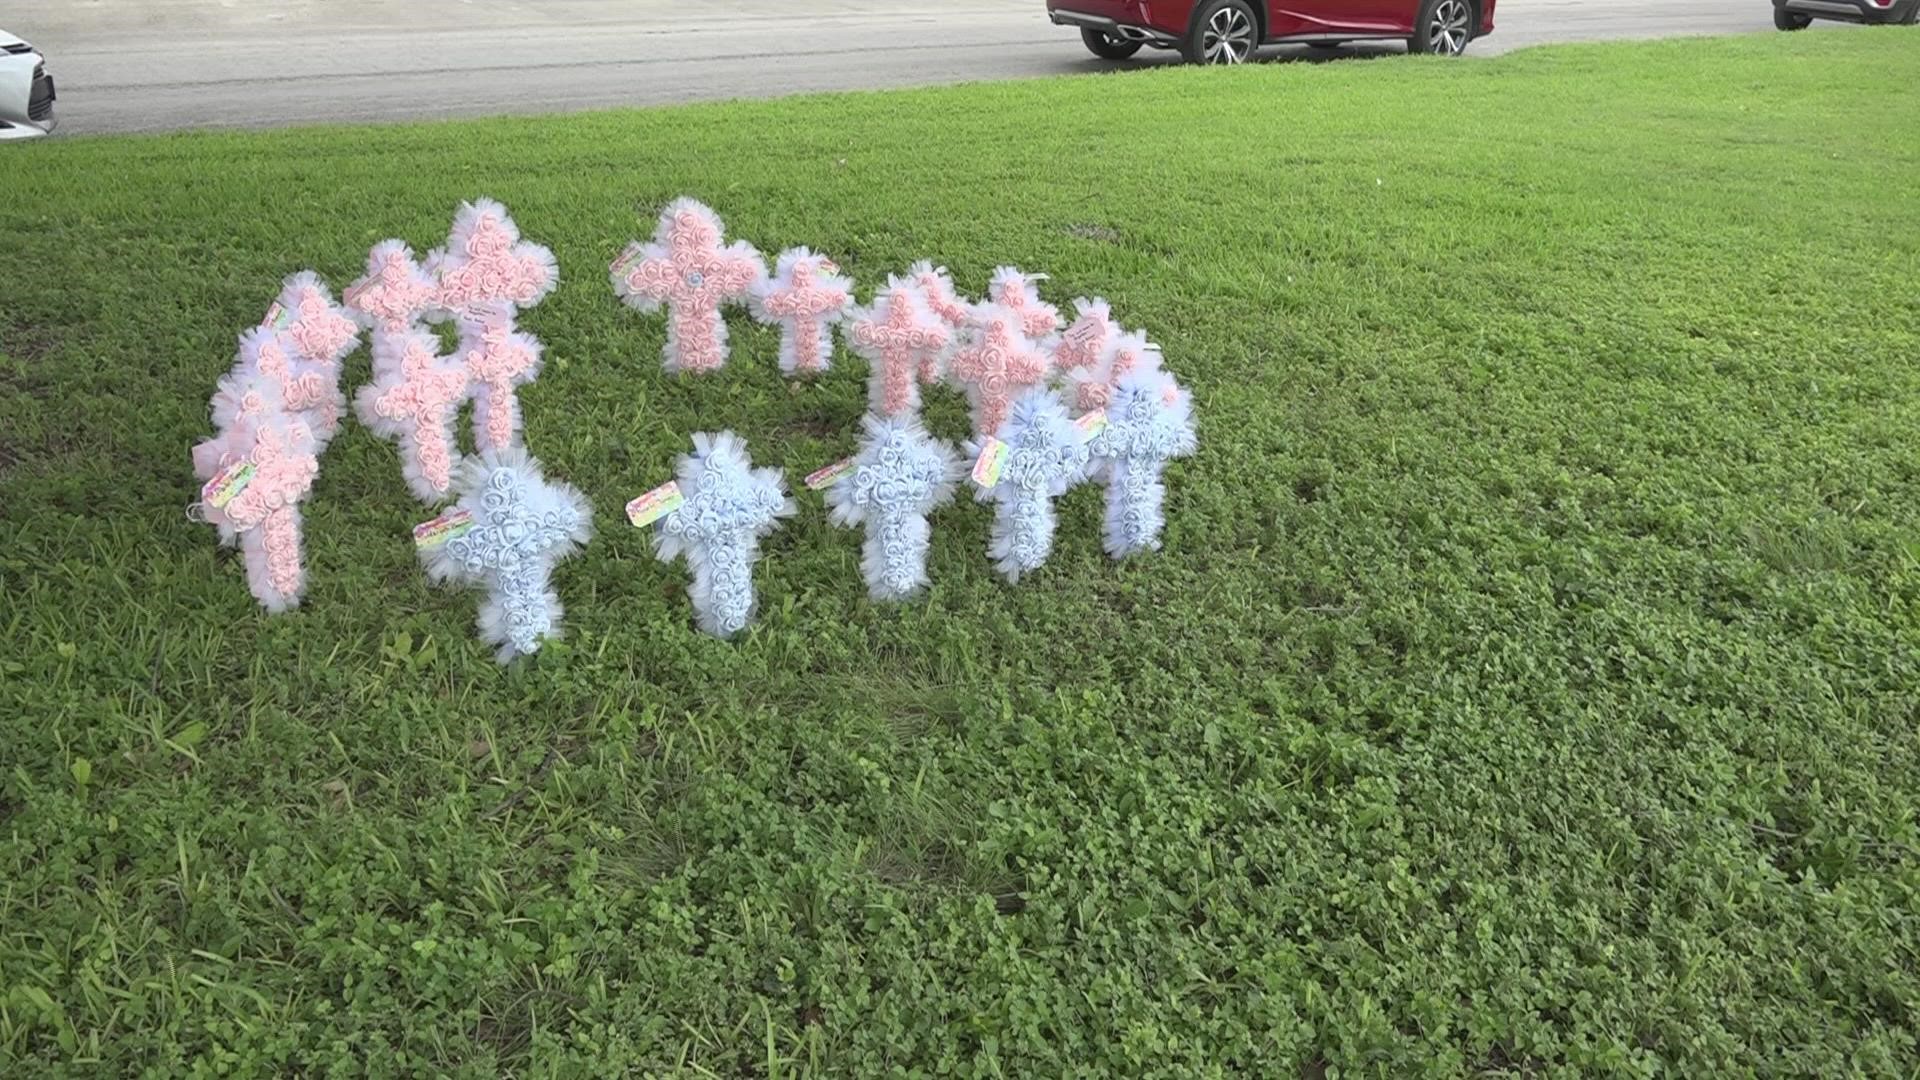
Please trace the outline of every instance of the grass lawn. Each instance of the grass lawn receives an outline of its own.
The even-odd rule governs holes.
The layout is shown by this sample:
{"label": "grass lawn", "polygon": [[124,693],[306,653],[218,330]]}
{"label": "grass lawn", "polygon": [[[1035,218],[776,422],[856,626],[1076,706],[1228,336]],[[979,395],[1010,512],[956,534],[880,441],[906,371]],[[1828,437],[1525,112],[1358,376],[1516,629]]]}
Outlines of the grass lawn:
{"label": "grass lawn", "polygon": [[[1893,30],[1543,49],[1460,63],[1399,60],[1184,70],[506,122],[45,141],[0,156],[0,1075],[953,1075],[1014,1076],[1902,1075],[1920,1055],[1920,200],[1920,115],[1893,92],[1920,83],[1920,33]],[[1203,451],[1172,469],[1166,552],[1120,566],[1100,554],[1098,490],[1067,496],[1053,562],[1015,589],[990,574],[986,508],[967,503],[936,516],[931,595],[895,609],[865,599],[856,533],[829,526],[816,494],[766,548],[757,628],[731,645],[695,631],[681,567],[658,564],[619,504],[664,479],[694,430],[731,426],[793,478],[847,453],[865,400],[858,362],[797,388],[776,373],[773,334],[735,317],[736,362],[717,377],[673,380],[657,366],[664,325],[616,305],[605,265],[674,194],[703,197],[763,250],[804,242],[835,254],[863,284],[931,255],[977,292],[997,261],[1051,272],[1050,299],[1104,293],[1195,390]],[[184,517],[211,386],[287,271],[310,265],[342,286],[381,237],[436,244],[460,198],[495,195],[561,260],[562,287],[524,320],[552,358],[525,398],[531,447],[595,500],[602,534],[558,575],[569,639],[505,670],[472,635],[475,593],[428,588],[407,531],[426,516],[405,492],[393,447],[354,425],[332,446],[307,513],[311,595],[296,615],[264,616],[211,530]],[[931,422],[950,435],[964,423],[958,398],[937,394]]]}

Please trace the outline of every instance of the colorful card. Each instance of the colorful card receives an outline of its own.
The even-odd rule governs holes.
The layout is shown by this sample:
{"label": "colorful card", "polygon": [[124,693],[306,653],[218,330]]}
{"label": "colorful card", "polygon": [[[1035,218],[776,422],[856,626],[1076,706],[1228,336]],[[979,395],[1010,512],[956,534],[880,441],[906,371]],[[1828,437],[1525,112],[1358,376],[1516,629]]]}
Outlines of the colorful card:
{"label": "colorful card", "polygon": [[285,324],[291,321],[288,310],[277,299],[268,309],[265,316],[260,324],[261,327],[273,327],[277,329],[283,329]]}
{"label": "colorful card", "polygon": [[685,498],[675,481],[669,482],[645,493],[628,503],[626,509],[627,515],[633,526],[642,528],[684,505]]}
{"label": "colorful card", "polygon": [[472,514],[466,509],[455,509],[434,519],[415,526],[413,530],[414,542],[418,548],[430,548],[439,546],[470,531],[473,526]]}
{"label": "colorful card", "polygon": [[617,274],[622,272],[627,266],[642,256],[643,252],[643,245],[633,242],[628,244],[621,254],[610,264],[610,271]]}
{"label": "colorful card", "polygon": [[1072,422],[1074,426],[1081,434],[1082,441],[1090,441],[1100,433],[1108,424],[1108,419],[1104,411],[1096,410],[1082,415]]}
{"label": "colorful card", "polygon": [[823,467],[807,475],[802,482],[809,490],[821,490],[840,481],[853,471],[856,461],[852,456]]}
{"label": "colorful card", "polygon": [[992,436],[988,436],[982,446],[979,456],[973,465],[971,475],[974,482],[981,487],[989,489],[998,483],[1005,468],[1011,451],[1009,445]]}
{"label": "colorful card", "polygon": [[201,491],[201,501],[214,509],[223,508],[245,489],[255,474],[257,466],[250,460],[241,460],[226,467],[206,482]]}

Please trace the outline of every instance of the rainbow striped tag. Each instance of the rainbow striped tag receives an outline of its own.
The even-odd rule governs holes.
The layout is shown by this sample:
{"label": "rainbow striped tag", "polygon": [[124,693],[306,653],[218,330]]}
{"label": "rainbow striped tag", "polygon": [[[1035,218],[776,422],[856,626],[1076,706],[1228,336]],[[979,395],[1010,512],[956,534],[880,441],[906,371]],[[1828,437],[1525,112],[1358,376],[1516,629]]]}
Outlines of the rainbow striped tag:
{"label": "rainbow striped tag", "polygon": [[635,242],[628,244],[621,254],[610,265],[610,271],[615,274],[619,274],[630,264],[642,256],[643,246]]}
{"label": "rainbow striped tag", "polygon": [[216,509],[222,508],[244,491],[257,471],[254,463],[250,460],[241,460],[223,469],[205,483],[201,491],[201,502]]}
{"label": "rainbow striped tag", "polygon": [[838,482],[852,472],[855,466],[855,458],[849,457],[823,467],[807,475],[802,482],[809,490],[821,490]]}
{"label": "rainbow striped tag", "polygon": [[431,520],[413,527],[413,536],[416,547],[423,549],[437,547],[470,531],[473,526],[472,513],[464,509],[456,509]]}
{"label": "rainbow striped tag", "polygon": [[999,483],[1012,449],[1007,444],[993,436],[988,435],[970,473],[974,483],[983,488],[991,488]]}
{"label": "rainbow striped tag", "polygon": [[684,504],[685,498],[675,481],[668,482],[628,502],[626,512],[632,526],[643,527],[672,512]]}

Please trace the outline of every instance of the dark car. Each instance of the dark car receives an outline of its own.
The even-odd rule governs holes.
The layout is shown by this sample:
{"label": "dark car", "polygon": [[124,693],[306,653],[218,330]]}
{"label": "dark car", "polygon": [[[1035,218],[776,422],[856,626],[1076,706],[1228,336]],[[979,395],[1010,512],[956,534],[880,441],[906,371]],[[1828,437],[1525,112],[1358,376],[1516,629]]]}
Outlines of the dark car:
{"label": "dark car", "polygon": [[[1458,56],[1472,39],[1493,31],[1495,0],[1048,0],[1048,12],[1053,23],[1077,27],[1087,48],[1097,56],[1114,60],[1127,59],[1145,46],[1179,50],[1189,61],[1200,63],[1237,63],[1246,61],[1260,44],[1293,42],[1328,48],[1352,41],[1404,40],[1411,51]],[[1894,0],[1909,7],[1920,0]]]}
{"label": "dark car", "polygon": [[1920,0],[1774,0],[1774,19],[1776,27],[1782,30],[1804,30],[1815,18],[1869,24],[1913,24],[1920,13]]}

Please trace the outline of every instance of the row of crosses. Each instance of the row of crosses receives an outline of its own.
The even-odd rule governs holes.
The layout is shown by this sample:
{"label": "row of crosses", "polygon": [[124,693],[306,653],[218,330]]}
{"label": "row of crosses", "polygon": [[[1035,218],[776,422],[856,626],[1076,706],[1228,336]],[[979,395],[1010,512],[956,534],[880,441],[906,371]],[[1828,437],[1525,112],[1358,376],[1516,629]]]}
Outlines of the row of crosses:
{"label": "row of crosses", "polygon": [[927,262],[915,264],[907,275],[892,275],[867,306],[856,306],[853,285],[832,260],[803,246],[781,252],[772,273],[751,243],[727,240],[723,221],[709,206],[683,197],[662,210],[650,241],[629,243],[609,269],[615,294],[638,311],[668,313],[662,364],[668,372],[712,372],[728,360],[728,334],[722,307],[743,303],[759,321],[780,327],[779,366],[783,373],[796,377],[823,373],[831,367],[834,326],[844,323],[848,343],[871,364],[870,409],[882,417],[901,417],[920,408],[920,386],[950,379],[972,401],[976,431],[989,434],[1005,417],[1010,402],[1025,388],[1043,383],[1054,370],[1061,314],[1037,294],[1039,277],[1008,266],[996,270],[983,303],[959,297],[946,270]]}
{"label": "row of crosses", "polygon": [[[904,600],[926,587],[931,513],[952,498],[973,456],[976,497],[997,507],[989,554],[1009,581],[1039,568],[1052,548],[1053,500],[1082,481],[1107,486],[1106,550],[1116,558],[1157,548],[1164,523],[1164,465],[1195,450],[1189,397],[1160,366],[1160,354],[1141,332],[1122,328],[1103,299],[1075,299],[1071,321],[1039,295],[1045,276],[1001,266],[978,301],[961,295],[947,269],[925,260],[887,278],[864,306],[834,260],[803,246],[781,251],[771,274],[751,244],[726,240],[724,224],[709,207],[681,198],[662,211],[652,241],[630,244],[610,270],[616,293],[640,311],[667,310],[665,365],[672,372],[712,372],[728,359],[723,304],[744,303],[758,320],[780,327],[779,369],[791,377],[818,375],[833,364],[836,329],[869,367],[868,409],[856,450],[822,486],[834,523],[867,531],[861,567],[875,599]],[[486,587],[480,631],[509,660],[558,632],[559,604],[547,581],[553,564],[586,542],[592,507],[577,490],[548,481],[523,446],[519,391],[540,373],[542,346],[515,321],[556,287],[559,269],[549,249],[524,240],[503,205],[483,199],[460,205],[446,243],[421,259],[400,239],[374,245],[364,274],[336,301],[310,271],[289,277],[261,325],[247,333],[212,402],[217,434],[194,449],[195,472],[205,482],[200,514],[246,554],[251,591],[271,611],[297,605],[304,588],[299,509],[317,474],[319,457],[347,413],[340,364],[368,330],[374,379],[355,396],[355,412],[373,431],[398,443],[406,485],[423,503],[455,505],[415,532],[431,576]],[[696,434],[695,452],[680,463],[680,505],[661,519],[655,542],[661,558],[685,557],[694,573],[692,595],[702,629],[727,637],[751,621],[757,540],[795,509],[777,469],[755,469],[737,435]],[[956,388],[968,399],[973,438],[962,449],[929,433],[919,418],[925,387]],[[470,402],[474,453],[462,454],[456,423]],[[459,344],[448,354],[433,324],[452,322]]]}
{"label": "row of crosses", "polygon": [[727,304],[746,304],[756,319],[781,328],[779,367],[790,376],[815,375],[829,370],[833,349],[831,328],[842,320],[853,302],[853,286],[832,260],[805,247],[791,248],[779,254],[771,275],[759,251],[742,240],[723,245],[724,224],[714,210],[690,198],[680,198],[664,207],[650,242],[630,242],[609,269],[615,295],[640,312],[651,313],[665,307],[669,316],[662,363],[667,372],[711,372],[723,367],[728,357],[728,331],[720,309]]}
{"label": "row of crosses", "polygon": [[[919,421],[924,388],[950,384],[968,399],[975,454],[997,440],[1011,456],[1006,482],[983,486],[979,497],[1002,503],[1003,517],[991,545],[1002,572],[1012,579],[1038,566],[1051,546],[1051,499],[1086,479],[1107,483],[1109,504],[1108,550],[1117,557],[1158,547],[1161,525],[1159,473],[1168,458],[1191,452],[1191,417],[1185,394],[1160,369],[1160,354],[1141,332],[1123,329],[1103,299],[1077,298],[1071,323],[1039,294],[1040,276],[1006,265],[995,270],[979,302],[960,295],[947,269],[925,260],[887,278],[864,306],[855,303],[853,285],[830,259],[802,246],[781,253],[771,274],[753,245],[727,238],[724,222],[710,207],[685,197],[663,208],[650,241],[629,243],[609,269],[615,295],[641,312],[667,311],[663,366],[670,372],[715,372],[729,359],[724,306],[744,303],[756,319],[780,327],[779,368],[787,376],[815,375],[829,369],[836,324],[853,351],[869,362],[868,415],[856,453],[826,494],[838,522],[868,529],[863,570],[875,599],[903,599],[925,584],[926,514],[951,494],[961,459],[951,445],[929,435]],[[1141,434],[1163,428],[1186,434],[1179,437]],[[1099,423],[1063,421],[1098,413]]]}
{"label": "row of crosses", "polygon": [[[461,407],[472,402],[472,439],[476,452],[500,452],[519,445],[522,419],[517,390],[537,378],[543,358],[539,340],[516,329],[517,315],[549,295],[558,282],[558,265],[549,249],[525,240],[504,206],[487,198],[459,206],[445,245],[419,260],[402,239],[383,240],[369,251],[365,274],[342,294],[347,310],[372,333],[373,379],[356,397],[356,411],[369,428],[399,444],[403,474],[414,496],[432,506],[450,498],[461,455],[455,429]],[[458,345],[447,355],[430,324],[453,322]]]}
{"label": "row of crosses", "polygon": [[[541,642],[558,636],[561,605],[549,582],[553,566],[585,543],[591,530],[591,505],[584,495],[567,484],[550,481],[522,444],[523,419],[518,390],[538,377],[543,358],[541,342],[517,328],[517,316],[549,295],[558,283],[558,266],[549,248],[525,240],[504,206],[485,198],[459,207],[446,243],[418,262],[403,240],[384,240],[369,252],[366,274],[343,294],[348,308],[372,331],[373,381],[358,392],[356,410],[370,429],[397,442],[409,490],[428,505],[455,499],[452,510],[415,529],[417,551],[431,579],[462,582],[488,591],[477,616],[481,638],[495,646],[501,663],[537,650]],[[471,402],[474,455],[461,455],[455,430],[460,408]],[[442,354],[440,339],[429,324],[454,322],[458,342],[452,354]]]}
{"label": "row of crosses", "polygon": [[834,326],[840,325],[851,348],[870,363],[869,408],[877,416],[899,418],[920,411],[921,387],[948,383],[968,395],[976,435],[990,435],[1005,421],[1012,402],[1029,388],[1062,381],[1075,409],[1103,408],[1114,384],[1130,371],[1157,368],[1160,354],[1141,333],[1122,330],[1104,300],[1079,298],[1071,325],[1039,293],[1040,276],[1007,265],[996,269],[980,302],[960,296],[947,269],[925,260],[887,279],[865,306],[856,304],[853,284],[831,259],[803,246],[781,252],[771,273],[753,244],[727,239],[724,222],[712,208],[684,196],[663,208],[650,241],[629,243],[609,268],[615,294],[638,311],[668,313],[662,365],[670,372],[710,372],[723,368],[729,356],[724,306],[744,304],[758,320],[780,327],[779,367],[788,376],[815,375],[831,368]]}
{"label": "row of crosses", "polygon": [[[252,594],[272,612],[297,606],[305,587],[299,508],[318,474],[318,459],[347,414],[341,362],[358,346],[362,327],[371,333],[373,380],[356,395],[355,410],[370,429],[399,443],[404,478],[414,495],[428,504],[459,500],[420,551],[433,576],[486,585],[492,594],[481,610],[482,635],[500,647],[503,659],[526,652],[557,630],[558,602],[546,585],[548,568],[585,539],[591,509],[578,491],[547,482],[521,445],[522,418],[517,389],[535,379],[541,363],[541,343],[516,328],[516,315],[546,297],[558,283],[558,265],[549,249],[523,240],[505,206],[484,198],[458,207],[445,245],[418,260],[403,240],[382,240],[369,253],[366,271],[336,302],[324,282],[307,270],[289,277],[259,326],[243,335],[232,369],[220,381],[211,405],[217,434],[193,448],[194,473],[205,483],[195,511],[245,554]],[[459,410],[471,401],[475,456],[464,463],[455,431]],[[430,324],[451,321],[457,332],[457,347],[448,355]]]}
{"label": "row of crosses", "polygon": [[[924,481],[937,472],[932,462],[953,453],[919,427],[921,387],[947,383],[964,391],[970,405],[976,498],[996,505],[988,552],[1009,582],[1040,567],[1051,552],[1055,522],[1052,501],[1083,481],[1104,482],[1108,488],[1108,552],[1116,558],[1158,548],[1163,524],[1161,471],[1167,461],[1194,450],[1189,398],[1160,367],[1160,353],[1141,332],[1124,330],[1104,299],[1078,298],[1070,324],[1038,292],[1043,276],[1004,266],[995,271],[982,302],[960,297],[946,269],[924,261],[887,280],[869,305],[849,315],[848,340],[870,362],[869,415],[851,486],[844,480],[828,493],[838,521],[868,526],[868,550],[863,565],[871,592],[878,599],[901,598],[900,580],[925,583],[924,566],[909,563],[915,553],[924,559],[924,516],[909,529],[897,511],[885,517],[861,509],[878,492],[948,492]],[[918,485],[908,481],[902,448],[911,446],[923,465]],[[919,514],[929,512],[943,498],[927,498]],[[918,546],[888,546],[906,536]],[[860,485],[870,471],[878,475],[873,485]],[[892,466],[881,460],[890,445]]]}

